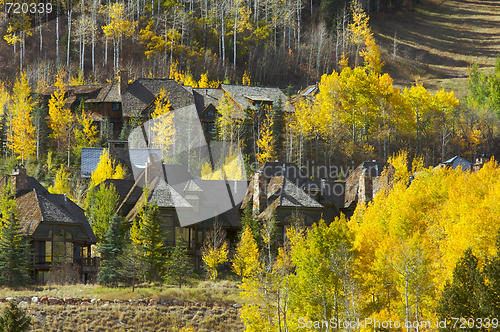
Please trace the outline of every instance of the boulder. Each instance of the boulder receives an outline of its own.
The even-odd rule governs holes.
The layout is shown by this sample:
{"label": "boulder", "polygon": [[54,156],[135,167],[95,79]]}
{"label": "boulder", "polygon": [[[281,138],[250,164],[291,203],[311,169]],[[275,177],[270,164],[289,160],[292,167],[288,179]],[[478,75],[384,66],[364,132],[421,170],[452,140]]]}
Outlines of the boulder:
{"label": "boulder", "polygon": [[31,300],[32,303],[38,303],[39,302],[39,298],[37,297],[32,297]]}
{"label": "boulder", "polygon": [[48,303],[52,305],[60,304],[61,302],[61,300],[57,298],[51,297],[49,298],[48,299]]}

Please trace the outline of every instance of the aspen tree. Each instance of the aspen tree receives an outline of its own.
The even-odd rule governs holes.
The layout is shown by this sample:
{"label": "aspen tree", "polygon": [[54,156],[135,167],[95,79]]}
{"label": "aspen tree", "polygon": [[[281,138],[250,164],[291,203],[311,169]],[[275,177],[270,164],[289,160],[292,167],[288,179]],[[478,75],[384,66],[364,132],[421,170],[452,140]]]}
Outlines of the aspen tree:
{"label": "aspen tree", "polygon": [[14,86],[12,100],[12,113],[10,122],[11,130],[6,137],[8,141],[7,146],[11,149],[18,155],[18,159],[21,159],[22,163],[34,154],[36,146],[35,131],[35,127],[33,123],[33,118],[31,114],[34,104],[30,95],[31,91],[25,74],[22,74],[20,80],[18,78]]}

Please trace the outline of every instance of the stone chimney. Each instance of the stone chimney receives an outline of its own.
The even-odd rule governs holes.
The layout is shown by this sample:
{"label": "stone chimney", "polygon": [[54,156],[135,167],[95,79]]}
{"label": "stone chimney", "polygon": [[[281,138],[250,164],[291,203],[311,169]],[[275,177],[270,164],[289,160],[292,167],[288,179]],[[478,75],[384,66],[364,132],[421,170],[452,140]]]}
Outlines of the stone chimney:
{"label": "stone chimney", "polygon": [[148,184],[157,177],[161,177],[162,173],[162,165],[159,158],[156,154],[151,154],[148,158],[145,169],[145,179],[146,185]]}
{"label": "stone chimney", "polygon": [[16,191],[29,189],[28,188],[28,181],[27,177],[26,170],[23,166],[19,165],[14,169],[13,168],[12,174],[11,181],[12,179],[12,184],[16,190]]}
{"label": "stone chimney", "polygon": [[124,70],[120,70],[119,72],[119,76],[118,78],[119,82],[120,94],[121,94],[125,91],[128,86],[128,82],[129,78],[128,75],[128,71]]}
{"label": "stone chimney", "polygon": [[263,172],[259,171],[252,176],[254,176],[253,187],[253,214],[256,215],[260,214],[264,210],[266,206],[267,200],[267,178]]}
{"label": "stone chimney", "polygon": [[373,196],[373,187],[371,175],[371,172],[365,168],[363,168],[359,179],[358,194],[358,202],[368,202],[372,200]]}
{"label": "stone chimney", "polygon": [[488,159],[485,155],[482,155],[476,158],[476,160],[475,165],[474,163],[473,169],[475,172],[479,171],[484,165],[486,163],[489,161],[489,157]]}

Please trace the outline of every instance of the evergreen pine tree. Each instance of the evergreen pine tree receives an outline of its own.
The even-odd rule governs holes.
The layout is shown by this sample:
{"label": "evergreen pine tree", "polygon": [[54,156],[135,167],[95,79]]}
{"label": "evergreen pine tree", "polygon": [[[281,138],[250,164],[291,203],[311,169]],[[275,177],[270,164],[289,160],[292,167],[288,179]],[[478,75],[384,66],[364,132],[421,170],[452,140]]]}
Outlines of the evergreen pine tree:
{"label": "evergreen pine tree", "polygon": [[486,310],[488,314],[488,317],[500,317],[500,294],[498,290],[500,289],[500,231],[496,242],[497,249],[496,256],[487,259],[484,269],[484,277],[488,282],[486,288],[486,300],[484,301],[486,306]]}
{"label": "evergreen pine tree", "polygon": [[[440,322],[446,320],[453,323],[452,317],[462,317],[466,319],[480,317],[486,317],[485,306],[485,283],[484,278],[478,266],[478,260],[473,254],[471,249],[468,249],[456,265],[453,274],[453,283],[447,282],[438,303],[437,311]],[[479,329],[475,325],[471,328],[467,327],[466,331],[478,331]],[[454,324],[447,323],[447,329],[451,330]]]}
{"label": "evergreen pine tree", "polygon": [[187,254],[187,249],[183,242],[182,237],[177,237],[176,245],[173,250],[168,257],[164,266],[164,282],[176,284],[181,288],[182,284],[187,284],[187,279],[193,275],[193,267]]}
{"label": "evergreen pine tree", "polygon": [[98,250],[101,254],[101,264],[98,275],[98,282],[102,285],[116,285],[120,278],[119,267],[120,269],[120,262],[119,258],[122,253],[122,240],[120,231],[121,225],[121,221],[119,216],[115,214],[112,218],[110,225],[105,235],[103,242]]}
{"label": "evergreen pine tree", "polygon": [[29,239],[22,232],[19,221],[15,198],[15,191],[10,181],[7,181],[2,190],[0,201],[0,222],[1,226],[0,233],[0,284],[12,287],[27,284],[30,280],[30,248]]}
{"label": "evergreen pine tree", "polygon": [[101,122],[100,135],[100,142],[102,146],[106,146],[109,140],[113,138],[113,132],[109,118],[110,117],[104,117],[103,121]]}
{"label": "evergreen pine tree", "polygon": [[119,260],[118,267],[118,276],[120,280],[132,286],[132,292],[136,291],[135,290],[136,281],[146,267],[145,263],[143,261],[143,253],[142,249],[140,245],[129,240],[126,241],[121,254],[118,259]]}
{"label": "evergreen pine tree", "polygon": [[134,113],[131,117],[129,121],[129,122],[123,124],[121,132],[119,138],[121,140],[128,140],[130,133],[141,124],[142,120],[140,115],[136,113]]}
{"label": "evergreen pine tree", "polygon": [[137,217],[131,229],[131,238],[133,242],[139,245],[143,253],[142,259],[146,267],[144,272],[145,278],[151,281],[158,280],[159,275],[165,260],[165,255],[168,249],[164,246],[165,238],[164,233],[160,227],[159,218],[159,210],[157,205],[153,202],[146,202],[149,196],[148,191],[145,187],[143,196],[144,200],[141,204]]}
{"label": "evergreen pine tree", "polygon": [[0,332],[23,332],[28,330],[31,323],[31,318],[26,315],[25,311],[18,307],[18,305],[12,300],[8,302],[7,306],[4,310],[4,313],[2,317],[0,317]]}

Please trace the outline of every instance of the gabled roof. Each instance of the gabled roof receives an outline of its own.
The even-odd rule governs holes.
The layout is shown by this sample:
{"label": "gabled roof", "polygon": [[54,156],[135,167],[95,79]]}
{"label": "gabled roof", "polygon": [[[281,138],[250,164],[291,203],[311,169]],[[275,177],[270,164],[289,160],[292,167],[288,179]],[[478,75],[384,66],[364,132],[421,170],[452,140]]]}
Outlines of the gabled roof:
{"label": "gabled roof", "polygon": [[[16,200],[21,226],[26,233],[32,235],[40,223],[47,222],[66,223],[80,225],[87,235],[87,242],[92,243],[96,243],[96,238],[86,217],[83,210],[68,198],[61,194],[50,194],[37,180],[32,177],[27,177],[27,189],[19,190],[16,193]],[[11,176],[6,176],[0,180],[0,189],[3,187],[6,181],[10,181]]]}
{"label": "gabled roof", "polygon": [[167,97],[171,104],[173,109],[181,108],[187,105],[194,104],[194,98],[192,92],[180,85],[175,80],[167,79],[153,79],[141,78],[130,84],[121,96],[122,100],[123,117],[129,117],[136,113],[142,112],[147,106],[151,104],[163,88],[168,93]]}
{"label": "gabled roof", "polygon": [[183,191],[186,193],[200,192],[204,192],[203,191],[193,180],[189,180],[186,184],[186,185]]}
{"label": "gabled roof", "polygon": [[462,170],[470,169],[473,165],[474,164],[458,156],[454,156],[454,157],[448,160],[441,163],[440,165],[448,167],[451,167],[452,169],[456,169],[459,165],[460,166]]}
{"label": "gabled roof", "polygon": [[157,177],[151,181],[149,192],[147,197],[145,197],[144,191],[135,205],[129,213],[126,218],[129,220],[133,220],[137,215],[139,211],[141,204],[146,200],[149,202],[153,202],[158,205],[159,208],[192,208],[192,205],[187,202],[173,187],[166,183],[166,182],[162,177]]}
{"label": "gabled roof", "polygon": [[102,85],[97,95],[93,96],[86,101],[87,103],[96,102],[121,102],[120,88],[118,84],[107,83],[107,84]]}
{"label": "gabled roof", "polygon": [[259,215],[259,218],[269,218],[275,209],[279,207],[310,208],[317,209],[321,209],[324,207],[308,195],[300,188],[283,176],[272,177],[267,188],[268,207]]}
{"label": "gabled roof", "polygon": [[196,88],[192,90],[198,115],[200,115],[211,105],[216,108],[219,102],[219,99],[223,96],[224,92],[222,89],[210,88]]}
{"label": "gabled roof", "polygon": [[253,102],[261,103],[262,102],[270,103],[276,101],[281,98],[281,99],[286,111],[293,112],[294,110],[293,106],[287,103],[288,99],[284,93],[277,87],[264,87],[237,85],[221,84],[221,88],[230,95],[232,99],[237,105],[241,111],[242,111],[248,108],[255,109]]}
{"label": "gabled roof", "polygon": [[[241,217],[238,209],[242,200],[245,196],[247,188],[247,181],[239,181],[211,180],[193,179],[190,184],[188,183],[189,188],[195,188],[192,184],[201,189],[200,213],[203,213],[202,209],[207,208],[216,209],[227,221],[232,227],[239,227]],[[188,190],[183,192],[187,194]]]}

